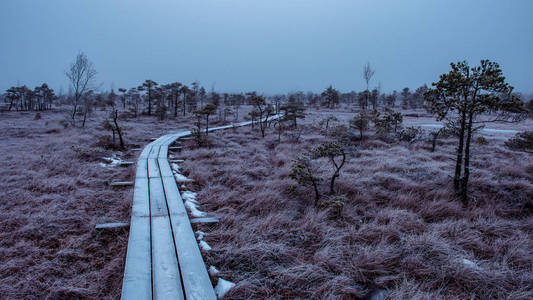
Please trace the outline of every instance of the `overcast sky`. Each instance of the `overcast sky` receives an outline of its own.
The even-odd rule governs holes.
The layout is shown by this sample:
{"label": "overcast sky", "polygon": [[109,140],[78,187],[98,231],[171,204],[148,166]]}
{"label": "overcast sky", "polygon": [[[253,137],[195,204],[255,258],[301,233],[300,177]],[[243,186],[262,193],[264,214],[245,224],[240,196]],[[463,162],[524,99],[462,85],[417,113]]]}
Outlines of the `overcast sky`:
{"label": "overcast sky", "polygon": [[500,63],[508,80],[519,91],[533,93],[533,1],[529,0],[401,0],[192,0],[188,1],[164,0],[0,0],[0,91],[18,83],[33,87],[45,81],[58,91],[62,87],[67,92],[68,84],[64,73],[79,51],[84,51],[94,64],[98,74],[97,79],[104,89],[137,86],[147,78],[162,83],[178,81],[188,84],[197,80],[208,89],[231,92],[255,90],[266,94],[302,90],[321,91],[330,84],[342,91],[363,90],[365,85],[361,75],[363,66],[367,61],[377,70],[370,86],[381,85],[383,91],[398,90],[407,86],[413,88],[438,80],[438,75],[448,71],[450,62],[465,59],[476,65],[484,57]]}

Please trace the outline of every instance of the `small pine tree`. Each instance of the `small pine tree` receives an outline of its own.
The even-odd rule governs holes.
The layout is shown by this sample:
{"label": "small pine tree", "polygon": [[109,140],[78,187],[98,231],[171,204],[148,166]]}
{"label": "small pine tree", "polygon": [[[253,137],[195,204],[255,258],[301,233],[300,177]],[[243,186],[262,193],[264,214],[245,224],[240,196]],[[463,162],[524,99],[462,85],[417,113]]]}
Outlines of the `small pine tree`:
{"label": "small pine tree", "polygon": [[[333,142],[325,142],[311,151],[313,158],[319,158],[324,157],[328,158],[330,162],[334,169],[334,171],[330,179],[330,194],[335,194],[334,185],[335,181],[340,175],[340,169],[344,166],[346,159],[346,153],[344,148],[341,144]],[[336,160],[337,157],[341,157],[339,161]]]}
{"label": "small pine tree", "polygon": [[315,194],[315,200],[314,204],[316,208],[320,198],[320,194],[318,188],[319,183],[323,180],[320,177],[316,176],[318,170],[312,164],[310,157],[308,155],[302,154],[295,161],[290,172],[289,177],[294,180],[298,182],[298,184],[305,187],[312,186],[314,190]]}
{"label": "small pine tree", "polygon": [[368,129],[369,122],[369,118],[365,110],[361,110],[359,114],[354,117],[350,122],[351,127],[358,129],[360,134],[360,138],[362,141],[363,137],[363,134],[366,129]]}

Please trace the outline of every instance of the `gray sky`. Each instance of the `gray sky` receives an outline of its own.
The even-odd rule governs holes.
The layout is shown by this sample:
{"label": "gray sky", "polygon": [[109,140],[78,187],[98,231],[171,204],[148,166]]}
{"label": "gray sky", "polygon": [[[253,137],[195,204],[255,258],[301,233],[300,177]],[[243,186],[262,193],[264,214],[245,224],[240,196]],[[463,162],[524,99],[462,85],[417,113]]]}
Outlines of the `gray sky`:
{"label": "gray sky", "polygon": [[465,59],[472,65],[484,57],[499,62],[511,84],[520,92],[533,93],[533,1],[529,0],[404,0],[210,0],[181,1],[177,0],[0,0],[0,91],[18,83],[33,87],[45,81],[58,91],[62,87],[67,90],[68,84],[64,72],[80,50],[85,52],[96,68],[99,81],[105,89],[137,86],[146,78],[161,83],[179,81],[188,84],[197,80],[208,89],[231,92],[256,90],[265,93],[287,92],[299,90],[321,91],[330,84],[342,91],[363,90],[362,67],[368,61],[377,70],[370,86],[381,85],[383,91],[398,90],[406,86],[413,88],[438,80],[438,75],[448,71],[450,62]]}

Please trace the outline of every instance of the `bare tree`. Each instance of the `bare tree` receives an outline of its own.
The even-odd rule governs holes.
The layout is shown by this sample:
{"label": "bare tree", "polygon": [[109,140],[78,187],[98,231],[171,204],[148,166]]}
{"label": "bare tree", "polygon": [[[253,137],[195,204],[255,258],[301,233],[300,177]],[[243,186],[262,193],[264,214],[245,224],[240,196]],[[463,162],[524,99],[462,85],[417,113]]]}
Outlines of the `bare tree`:
{"label": "bare tree", "polygon": [[96,74],[97,74],[92,63],[88,59],[86,55],[82,52],[76,56],[75,61],[71,65],[69,70],[65,73],[69,80],[72,86],[74,94],[73,105],[72,118],[72,122],[75,123],[75,118],[80,101],[90,90],[95,78]]}
{"label": "bare tree", "polygon": [[368,92],[369,88],[369,83],[375,72],[374,68],[373,70],[369,62],[367,62],[363,69],[363,77],[366,83],[366,89]]}
{"label": "bare tree", "polygon": [[363,68],[363,77],[366,83],[366,103],[368,103],[369,89],[369,83],[375,72],[374,68],[373,70],[369,62],[367,62]]}

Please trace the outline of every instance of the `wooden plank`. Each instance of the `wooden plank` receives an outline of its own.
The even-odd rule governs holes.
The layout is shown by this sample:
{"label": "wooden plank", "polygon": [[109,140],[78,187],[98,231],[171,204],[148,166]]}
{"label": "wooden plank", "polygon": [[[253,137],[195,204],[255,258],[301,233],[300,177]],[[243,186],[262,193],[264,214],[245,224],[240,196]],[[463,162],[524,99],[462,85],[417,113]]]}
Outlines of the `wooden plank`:
{"label": "wooden plank", "polygon": [[181,163],[185,161],[181,159],[180,159],[170,159],[167,161],[174,163]]}
{"label": "wooden plank", "polygon": [[144,158],[144,159],[148,158],[148,156],[153,146],[153,143],[151,143],[147,145],[142,151],[139,157],[140,158]]}
{"label": "wooden plank", "polygon": [[182,288],[176,253],[165,196],[163,189],[161,178],[149,178],[150,188],[151,226],[152,251],[153,299],[185,299]]}
{"label": "wooden plank", "polygon": [[148,158],[156,158],[158,157],[159,149],[161,146],[159,142],[154,142],[154,144],[150,151],[148,155]]}
{"label": "wooden plank", "polygon": [[131,219],[131,226],[129,236],[124,275],[123,279],[121,299],[152,299],[152,285],[151,262],[150,226],[150,219],[147,217],[138,217],[133,215]]}
{"label": "wooden plank", "polygon": [[148,161],[148,177],[151,178],[160,177],[159,166],[158,168],[157,160],[153,158],[149,158]]}
{"label": "wooden plank", "polygon": [[130,186],[134,184],[134,182],[130,181],[119,181],[117,182],[112,182],[110,185],[113,187],[119,187]]}
{"label": "wooden plank", "polygon": [[162,158],[158,159],[159,169],[160,169],[161,177],[173,177],[173,173],[171,168],[169,164],[167,159],[160,159]]}
{"label": "wooden plank", "polygon": [[132,161],[123,161],[119,162],[119,165],[122,166],[127,166],[132,165],[135,163]]}
{"label": "wooden plank", "polygon": [[112,223],[108,223],[96,224],[95,228],[96,230],[109,229],[113,229],[120,228],[129,227],[130,224],[129,223],[121,222],[116,222]]}
{"label": "wooden plank", "polygon": [[175,181],[171,178],[165,177],[163,180],[173,232],[180,266],[180,270],[187,299],[217,299],[213,288],[204,262],[200,251],[185,208]]}
{"label": "wooden plank", "polygon": [[148,178],[144,177],[145,178],[137,178],[135,182],[133,201],[132,210],[132,216],[138,216],[149,217],[150,215],[149,197]]}
{"label": "wooden plank", "polygon": [[168,216],[157,216],[151,218],[152,230],[152,261],[153,267],[152,271],[153,281],[153,299],[185,299],[183,292],[175,249]]}
{"label": "wooden plank", "polygon": [[203,218],[194,218],[190,219],[191,224],[200,223],[218,223],[219,221],[219,219],[215,217],[205,217]]}
{"label": "wooden plank", "polygon": [[143,158],[140,158],[137,163],[136,172],[136,178],[146,178],[148,173],[147,172],[148,164],[147,159]]}
{"label": "wooden plank", "polygon": [[171,146],[173,147],[168,147],[168,149],[172,151],[175,150],[180,150],[184,147],[180,146]]}
{"label": "wooden plank", "polygon": [[175,137],[171,135],[167,135],[162,139],[160,144],[161,146],[159,150],[158,157],[159,158],[167,158],[168,154],[168,145],[174,141],[175,139]]}
{"label": "wooden plank", "polygon": [[150,214],[153,218],[153,216],[164,216],[168,215],[168,211],[167,206],[165,195],[163,190],[162,179],[159,177],[155,178],[149,178],[149,183],[150,205]]}

